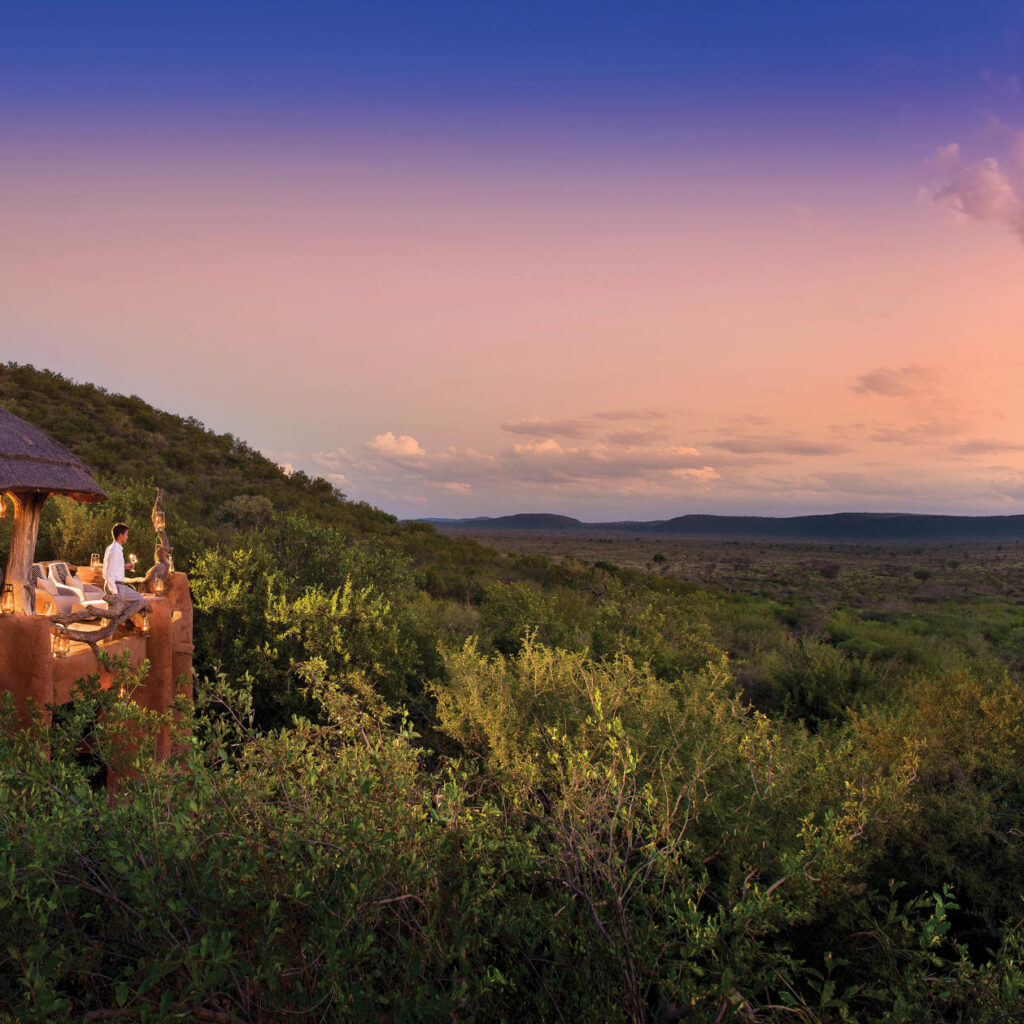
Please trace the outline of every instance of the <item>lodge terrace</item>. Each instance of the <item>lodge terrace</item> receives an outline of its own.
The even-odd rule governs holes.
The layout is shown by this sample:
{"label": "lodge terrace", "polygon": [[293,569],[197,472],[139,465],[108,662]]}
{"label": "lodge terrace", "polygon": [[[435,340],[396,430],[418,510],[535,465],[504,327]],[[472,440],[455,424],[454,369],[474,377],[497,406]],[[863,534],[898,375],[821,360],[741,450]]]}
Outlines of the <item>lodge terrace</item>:
{"label": "lodge terrace", "polygon": [[[20,723],[27,727],[37,713],[46,727],[53,721],[51,707],[72,701],[78,680],[97,673],[104,688],[111,686],[112,676],[97,657],[100,651],[115,657],[126,653],[134,670],[148,660],[150,669],[131,697],[140,706],[158,713],[166,712],[177,695],[192,693],[192,604],[186,575],[174,570],[159,490],[151,516],[156,537],[154,563],[144,577],[126,581],[145,596],[145,612],[130,616],[123,600],[102,595],[102,570],[97,566],[71,566],[67,561],[35,562],[34,557],[42,507],[50,495],[66,496],[82,502],[104,502],[108,497],[82,462],[47,434],[0,407],[0,515],[13,517],[10,546],[0,603],[0,691],[12,693]],[[156,755],[166,757],[171,745],[167,727],[157,736]]]}

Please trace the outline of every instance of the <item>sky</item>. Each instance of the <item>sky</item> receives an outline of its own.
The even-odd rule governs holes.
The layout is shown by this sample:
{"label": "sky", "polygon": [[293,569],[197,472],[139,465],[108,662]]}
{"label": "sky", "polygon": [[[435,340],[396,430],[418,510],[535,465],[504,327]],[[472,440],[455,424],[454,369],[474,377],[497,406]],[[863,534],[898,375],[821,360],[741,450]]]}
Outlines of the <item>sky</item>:
{"label": "sky", "polygon": [[1024,514],[1024,8],[1019,3],[852,0],[781,2],[361,2],[0,2],[0,356],[130,394],[243,439],[284,466],[327,477],[341,492],[405,518],[556,512],[589,521],[666,518],[689,513],[784,515],[846,511]]}

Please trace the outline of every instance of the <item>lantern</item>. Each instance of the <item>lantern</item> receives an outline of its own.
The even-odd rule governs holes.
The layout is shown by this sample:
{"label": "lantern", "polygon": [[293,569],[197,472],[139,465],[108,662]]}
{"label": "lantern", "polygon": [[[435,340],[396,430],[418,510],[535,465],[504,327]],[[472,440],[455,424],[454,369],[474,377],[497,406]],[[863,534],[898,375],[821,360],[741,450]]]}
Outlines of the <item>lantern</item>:
{"label": "lantern", "polygon": [[153,513],[154,528],[158,531],[164,531],[166,523],[165,516],[163,510],[158,510]]}
{"label": "lantern", "polygon": [[3,591],[2,597],[0,597],[0,614],[5,616],[13,613],[15,609],[13,584],[5,584]]}
{"label": "lantern", "polygon": [[90,568],[97,569],[102,567],[102,561],[101,556],[97,553],[92,553],[90,560]]}
{"label": "lantern", "polygon": [[163,595],[165,591],[165,584],[162,576],[158,575],[154,577],[153,584],[153,593],[156,595]]}
{"label": "lantern", "polygon": [[139,626],[139,632],[143,635],[148,635],[150,632],[150,625],[148,615],[148,611],[144,610],[141,614],[141,623]]}
{"label": "lantern", "polygon": [[173,556],[168,552],[167,559],[167,567],[168,573],[174,574],[174,569]]}
{"label": "lantern", "polygon": [[63,658],[68,655],[70,648],[70,638],[67,632],[66,627],[58,625],[54,630],[52,634],[52,652],[54,657]]}

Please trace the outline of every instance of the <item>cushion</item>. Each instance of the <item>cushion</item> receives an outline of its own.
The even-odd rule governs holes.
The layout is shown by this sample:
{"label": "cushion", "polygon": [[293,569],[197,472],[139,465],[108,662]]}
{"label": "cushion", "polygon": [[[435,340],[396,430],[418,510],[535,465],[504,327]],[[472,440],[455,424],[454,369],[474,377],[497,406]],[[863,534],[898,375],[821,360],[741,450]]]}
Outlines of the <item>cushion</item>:
{"label": "cushion", "polygon": [[86,583],[76,575],[68,575],[67,585],[72,587],[84,594],[87,599],[91,596],[97,598],[102,597],[103,591],[101,587]]}

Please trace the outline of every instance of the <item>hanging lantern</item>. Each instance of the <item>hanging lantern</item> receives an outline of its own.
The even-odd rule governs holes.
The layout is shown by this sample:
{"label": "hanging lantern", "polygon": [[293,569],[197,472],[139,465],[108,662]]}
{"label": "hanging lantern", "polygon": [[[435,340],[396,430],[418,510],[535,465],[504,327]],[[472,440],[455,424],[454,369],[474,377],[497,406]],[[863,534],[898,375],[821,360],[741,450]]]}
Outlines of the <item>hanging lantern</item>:
{"label": "hanging lantern", "polygon": [[0,597],[0,615],[8,615],[13,614],[15,607],[13,584],[5,584],[3,591],[2,597]]}
{"label": "hanging lantern", "polygon": [[154,577],[153,584],[153,593],[156,595],[163,595],[165,591],[165,586],[163,577],[158,575]]}
{"label": "hanging lantern", "polygon": [[140,634],[147,635],[150,633],[150,624],[148,615],[148,611],[144,610],[141,614],[141,622],[139,629]]}
{"label": "hanging lantern", "polygon": [[162,531],[165,529],[166,521],[164,512],[162,510],[158,510],[153,513],[154,528],[158,531]]}
{"label": "hanging lantern", "polygon": [[102,567],[102,561],[101,556],[97,553],[92,553],[90,560],[90,568],[97,569]]}
{"label": "hanging lantern", "polygon": [[172,574],[175,572],[173,559],[172,555],[168,553],[167,558],[167,567],[168,573]]}
{"label": "hanging lantern", "polygon": [[66,627],[59,625],[53,630],[52,637],[52,652],[54,657],[62,658],[67,657],[70,649],[70,638],[67,632]]}

